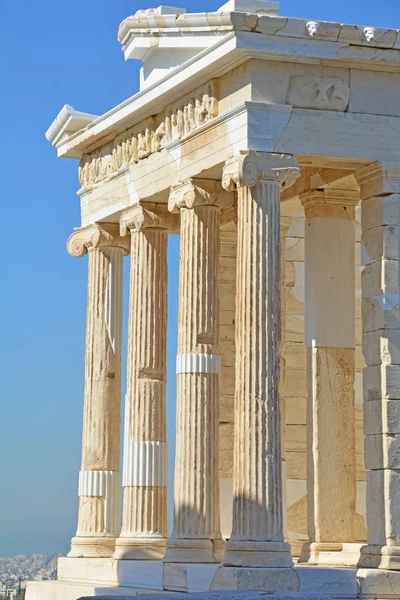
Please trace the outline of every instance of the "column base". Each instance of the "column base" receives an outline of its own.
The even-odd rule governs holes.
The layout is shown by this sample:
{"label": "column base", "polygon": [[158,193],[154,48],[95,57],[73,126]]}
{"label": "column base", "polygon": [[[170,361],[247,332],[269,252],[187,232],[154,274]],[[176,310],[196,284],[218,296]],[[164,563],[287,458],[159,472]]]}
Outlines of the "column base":
{"label": "column base", "polygon": [[158,537],[121,537],[116,540],[113,558],[119,560],[154,560],[159,561],[163,559],[166,551],[166,538]]}
{"label": "column base", "polygon": [[361,549],[361,554],[358,566],[367,569],[386,569],[400,571],[400,546],[363,545]]}
{"label": "column base", "polygon": [[303,545],[298,563],[306,563],[310,565],[335,566],[345,566],[354,567],[359,564],[361,548],[364,545],[360,543],[334,543],[308,542]]}
{"label": "column base", "polygon": [[116,537],[101,536],[93,537],[76,536],[71,539],[71,549],[67,557],[78,558],[107,558],[113,556],[115,549]]}
{"label": "column base", "polygon": [[212,541],[208,539],[168,538],[167,547],[165,556],[163,560],[164,563],[215,563],[216,559],[214,555]]}
{"label": "column base", "polygon": [[245,567],[277,567],[279,568],[292,567],[293,563],[289,544],[285,542],[270,542],[244,541],[231,540],[226,543],[224,557],[221,565],[228,567],[232,566]]}
{"label": "column base", "polygon": [[223,559],[224,552],[225,546],[225,541],[222,537],[212,541],[213,551],[214,558],[216,563],[221,563]]}
{"label": "column base", "polygon": [[303,538],[303,540],[299,539],[294,539],[286,538],[285,540],[289,545],[291,549],[291,556],[297,558],[299,558],[301,554],[302,548],[305,542]]}
{"label": "column base", "polygon": [[364,598],[370,600],[382,600],[383,598],[389,600],[398,600],[400,597],[400,573],[397,571],[393,571],[381,569],[358,569],[357,576],[359,587],[360,598]]}
{"label": "column base", "polygon": [[217,571],[211,583],[211,590],[251,590],[255,591],[260,590],[264,592],[297,592],[300,588],[300,582],[299,577],[294,568],[274,568],[256,567],[258,568],[220,566]]}

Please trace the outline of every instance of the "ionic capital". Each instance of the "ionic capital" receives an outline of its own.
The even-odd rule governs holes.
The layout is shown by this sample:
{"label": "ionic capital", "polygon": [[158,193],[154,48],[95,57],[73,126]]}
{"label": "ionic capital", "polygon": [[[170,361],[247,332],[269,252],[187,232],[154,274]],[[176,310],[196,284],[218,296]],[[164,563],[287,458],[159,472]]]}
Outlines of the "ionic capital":
{"label": "ionic capital", "polygon": [[172,212],[177,212],[183,208],[191,209],[197,206],[203,206],[205,205],[216,206],[220,208],[230,208],[233,203],[233,195],[224,190],[219,182],[213,180],[197,179],[189,179],[171,188],[168,204],[168,209]]}
{"label": "ionic capital", "polygon": [[316,217],[325,218],[355,219],[355,208],[359,202],[360,198],[360,194],[358,190],[347,190],[326,188],[325,190],[311,190],[300,195],[300,200],[304,207],[306,219],[309,220]]}
{"label": "ionic capital", "polygon": [[122,212],[120,219],[120,234],[123,238],[133,231],[142,231],[146,229],[162,228],[172,233],[178,230],[179,224],[176,218],[170,214],[165,205],[152,203],[146,203],[133,206]]}
{"label": "ionic capital", "polygon": [[83,228],[76,229],[74,233],[69,238],[67,242],[67,249],[70,255],[77,257],[82,257],[90,250],[96,248],[120,248],[124,250],[128,253],[129,249],[129,244],[120,236],[118,224],[110,223],[101,223],[101,225],[96,223]]}
{"label": "ionic capital", "polygon": [[391,194],[400,194],[400,163],[388,162],[374,162],[356,171],[355,176],[360,187],[361,201],[375,196]]}
{"label": "ionic capital", "polygon": [[236,186],[245,186],[252,187],[257,184],[260,180],[266,180],[279,182],[282,187],[289,187],[294,184],[300,173],[300,169],[296,159],[292,155],[272,153],[262,153],[250,151],[244,151],[238,156],[232,158],[227,161],[223,170],[222,183],[223,188],[228,191],[233,191]]}

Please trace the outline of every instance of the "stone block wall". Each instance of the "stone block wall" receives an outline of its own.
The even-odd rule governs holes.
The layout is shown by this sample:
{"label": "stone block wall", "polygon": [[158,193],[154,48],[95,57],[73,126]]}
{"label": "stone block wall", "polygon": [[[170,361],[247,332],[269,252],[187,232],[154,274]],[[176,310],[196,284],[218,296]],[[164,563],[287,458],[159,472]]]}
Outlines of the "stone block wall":
{"label": "stone block wall", "polygon": [[221,229],[220,241],[221,245],[220,260],[219,290],[220,294],[220,337],[221,367],[221,403],[219,432],[220,436],[220,448],[219,452],[220,462],[219,468],[220,472],[220,500],[221,532],[224,537],[229,537],[232,524],[232,479],[233,457],[234,411],[235,377],[235,305],[236,283],[236,262],[237,236],[236,227],[232,224]]}

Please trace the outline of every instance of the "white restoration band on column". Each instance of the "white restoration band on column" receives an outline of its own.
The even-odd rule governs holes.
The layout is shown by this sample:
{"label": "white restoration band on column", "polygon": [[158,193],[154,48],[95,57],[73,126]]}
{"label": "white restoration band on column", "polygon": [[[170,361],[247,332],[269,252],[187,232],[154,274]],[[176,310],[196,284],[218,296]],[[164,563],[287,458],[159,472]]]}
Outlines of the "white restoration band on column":
{"label": "white restoration band on column", "polygon": [[168,480],[168,447],[167,442],[153,441],[137,441],[131,439],[130,426],[130,412],[129,401],[125,398],[124,448],[123,457],[123,468],[122,485],[125,487],[140,487],[144,486],[155,487],[167,486]]}
{"label": "white restoration band on column", "polygon": [[108,248],[107,252],[110,258],[107,281],[105,305],[105,319],[107,330],[114,354],[117,356],[121,356],[122,336],[122,307],[123,285],[123,261],[124,251],[120,248]]}
{"label": "white restoration band on column", "polygon": [[177,355],[176,366],[176,373],[214,373],[218,374],[220,371],[220,356],[213,354],[183,354]]}
{"label": "white restoration band on column", "polygon": [[102,497],[104,500],[104,511],[105,527],[106,533],[113,536],[119,535],[120,529],[120,505],[121,479],[119,471],[108,471],[100,470],[98,471],[79,471],[79,478],[78,495],[82,497]]}
{"label": "white restoration band on column", "polygon": [[131,441],[126,444],[127,450],[124,457],[125,458],[123,470],[123,487],[154,487],[167,486],[167,443],[155,441]]}

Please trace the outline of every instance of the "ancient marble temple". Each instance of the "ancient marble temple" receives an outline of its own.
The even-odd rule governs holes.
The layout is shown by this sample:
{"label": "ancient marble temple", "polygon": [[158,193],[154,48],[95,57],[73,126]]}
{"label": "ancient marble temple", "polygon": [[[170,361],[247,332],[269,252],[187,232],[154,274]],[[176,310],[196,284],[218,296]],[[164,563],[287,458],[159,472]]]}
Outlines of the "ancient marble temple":
{"label": "ancient marble temple", "polygon": [[[66,245],[73,258],[87,255],[88,281],[82,457],[78,486],[79,516],[68,557],[59,559],[58,582],[29,583],[26,600],[76,600],[83,596],[134,596],[148,590],[163,592],[210,592],[248,590],[281,593],[281,598],[400,599],[400,34],[399,30],[281,17],[276,3],[263,0],[232,0],[214,12],[187,14],[185,10],[166,6],[139,11],[123,20],[118,33],[126,59],[142,60],[140,91],[100,117],[64,106],[45,135],[61,157],[79,160],[81,219]],[[169,234],[180,234],[178,334],[176,373],[166,372],[167,270],[167,250]],[[166,377],[176,377],[176,449],[174,482],[167,474]],[[121,425],[122,271],[130,266],[127,374],[124,421]],[[167,522],[167,486],[173,486],[174,512],[171,528]]]}

